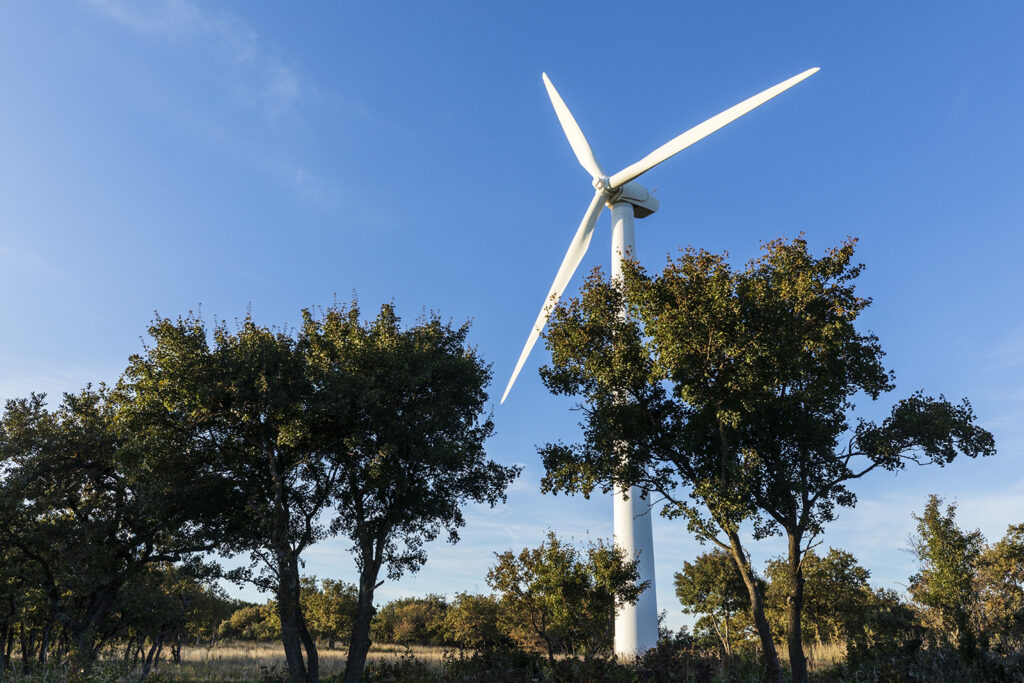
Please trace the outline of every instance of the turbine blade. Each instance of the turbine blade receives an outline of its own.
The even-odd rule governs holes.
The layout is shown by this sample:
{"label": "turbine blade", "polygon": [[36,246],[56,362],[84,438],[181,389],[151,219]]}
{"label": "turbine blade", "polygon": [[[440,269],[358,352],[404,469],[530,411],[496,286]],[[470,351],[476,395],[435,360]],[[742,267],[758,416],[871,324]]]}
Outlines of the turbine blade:
{"label": "turbine blade", "polygon": [[565,134],[580,164],[594,179],[603,178],[605,174],[581,130],[568,108],[545,73],[542,73],[542,78],[555,111]]}
{"label": "turbine blade", "polygon": [[634,179],[688,147],[759,106],[817,72],[819,68],[815,67],[801,73],[758,94],[753,96],[694,127],[660,147],[642,159],[612,176],[609,183],[610,188],[616,188]]}
{"label": "turbine blade", "polygon": [[561,264],[542,308],[536,320],[501,399],[501,404],[506,399],[529,354],[536,342],[551,313],[587,250],[591,240],[597,220],[603,208],[604,200],[603,193],[599,190],[595,195],[573,239]]}

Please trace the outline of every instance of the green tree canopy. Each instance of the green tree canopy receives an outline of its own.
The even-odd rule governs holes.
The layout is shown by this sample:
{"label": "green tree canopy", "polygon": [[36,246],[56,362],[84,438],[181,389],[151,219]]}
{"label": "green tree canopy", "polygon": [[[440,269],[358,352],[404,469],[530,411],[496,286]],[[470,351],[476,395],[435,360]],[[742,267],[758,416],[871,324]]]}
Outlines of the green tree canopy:
{"label": "green tree canopy", "polygon": [[[801,569],[804,580],[804,599],[801,628],[803,635],[820,643],[849,643],[863,630],[875,597],[868,583],[870,572],[858,563],[855,557],[848,552],[831,548],[825,556],[819,556],[813,549],[804,554]],[[788,599],[790,592],[790,579],[788,558],[784,556],[770,561],[767,566],[766,611],[770,622],[779,634],[785,633],[788,617]]]}
{"label": "green tree canopy", "polygon": [[309,627],[315,638],[327,641],[329,649],[333,649],[336,641],[342,641],[350,639],[357,607],[358,590],[355,585],[339,580],[325,579],[318,583],[316,577],[302,577],[301,600]]}
{"label": "green tree canopy", "polygon": [[601,542],[589,546],[584,552],[558,539],[554,532],[549,531],[545,542],[535,549],[524,548],[519,554],[508,551],[496,555],[497,563],[488,570],[487,582],[499,597],[500,623],[521,645],[529,647],[540,641],[553,664],[556,651],[568,650],[588,658],[601,651],[611,650],[614,616],[625,603],[634,604],[649,582],[638,583],[637,562],[626,560],[622,548]]}
{"label": "green tree canopy", "polygon": [[504,491],[520,471],[487,459],[482,445],[494,429],[490,419],[482,417],[490,371],[474,348],[467,346],[468,324],[454,327],[433,313],[405,330],[391,305],[383,306],[374,321],[360,322],[358,306],[328,308],[320,319],[306,311],[301,335],[316,393],[316,433],[333,461],[344,465],[333,489],[336,515],[330,528],[351,540],[359,572],[358,603],[345,679],[353,682],[361,677],[369,647],[374,592],[379,586],[382,569],[391,580],[420,568],[427,559],[425,545],[445,532],[449,543],[458,541],[458,531],[466,522],[461,508],[468,502],[495,504],[504,500]]}
{"label": "green tree canopy", "polygon": [[204,322],[195,316],[175,320],[159,319],[150,326],[151,343],[143,353],[132,357],[121,387],[131,395],[134,421],[147,427],[153,438],[177,445],[180,451],[205,454],[209,469],[180,473],[200,482],[211,477],[227,479],[231,484],[231,495],[218,501],[231,516],[228,550],[248,552],[253,559],[251,578],[260,588],[274,590],[289,671],[295,681],[318,680],[317,649],[301,613],[299,576],[300,556],[306,548],[327,535],[319,516],[329,508],[341,465],[336,459],[324,457],[310,425],[310,406],[315,397],[300,343],[288,333],[263,328],[247,317],[233,332],[225,323],[208,330]]}
{"label": "green tree canopy", "polygon": [[685,613],[701,615],[693,632],[698,636],[710,631],[721,644],[722,650],[726,656],[733,654],[735,644],[747,639],[753,635],[752,623],[749,616],[750,601],[748,592],[731,556],[720,548],[709,553],[700,554],[694,562],[684,562],[683,569],[675,574],[676,595]]}
{"label": "green tree canopy", "polygon": [[436,646],[444,644],[444,623],[449,606],[444,596],[431,594],[421,597],[400,598],[389,602],[376,612],[372,624],[372,633],[375,640],[406,645],[421,645]]}
{"label": "green tree canopy", "polygon": [[932,494],[920,516],[913,515],[917,523],[916,534],[910,538],[910,549],[919,562],[919,571],[910,578],[909,591],[914,601],[923,607],[931,623],[931,632],[942,637],[948,636],[967,659],[977,656],[980,636],[983,632],[975,567],[985,547],[985,540],[980,531],[964,532],[956,524],[956,504],[950,504],[942,511],[942,499]]}
{"label": "green tree canopy", "polygon": [[298,333],[267,329],[246,318],[234,331],[222,323],[211,330],[197,317],[158,320],[150,327],[151,345],[132,359],[121,389],[130,396],[135,419],[151,436],[184,452],[202,454],[209,466],[189,475],[230,481],[230,493],[218,500],[229,515],[227,551],[248,552],[254,560],[248,578],[275,593],[289,673],[296,682],[318,680],[318,658],[315,640],[303,613],[299,571],[303,550],[330,534],[342,533],[352,541],[360,578],[346,677],[355,681],[361,674],[368,648],[372,600],[382,567],[392,579],[419,568],[427,560],[424,545],[445,530],[453,543],[465,521],[461,509],[466,502],[496,504],[518,471],[486,459],[482,444],[494,429],[490,420],[481,418],[490,370],[466,343],[468,324],[455,328],[432,314],[404,331],[392,306],[384,305],[376,319],[363,324],[356,304],[330,307],[319,316],[306,310]]}
{"label": "green tree canopy", "polygon": [[224,517],[215,502],[227,492],[219,479],[200,479],[185,487],[185,476],[195,461],[189,454],[179,454],[162,442],[149,440],[147,433],[136,431],[125,406],[130,397],[101,387],[67,395],[55,410],[47,409],[42,394],[7,402],[0,426],[0,541],[46,596],[54,619],[69,633],[77,666],[87,666],[94,660],[125,586],[142,579],[155,565],[183,560],[215,548],[223,541]]}
{"label": "green tree canopy", "polygon": [[983,551],[978,559],[977,579],[979,596],[989,637],[996,649],[1002,652],[1010,652],[1024,647],[1024,523],[1010,526],[1003,539]]}
{"label": "green tree canopy", "polygon": [[499,602],[493,595],[482,595],[459,592],[446,612],[443,625],[444,637],[446,641],[465,648],[484,648],[493,647],[510,642],[499,626]]}
{"label": "green tree canopy", "polygon": [[747,586],[770,678],[778,679],[778,665],[760,594],[738,534],[741,522],[751,521],[756,539],[780,533],[787,537],[790,584],[788,624],[790,660],[796,681],[807,680],[800,628],[803,584],[800,559],[841,506],[854,506],[856,498],[848,483],[878,469],[897,471],[909,462],[945,464],[961,453],[974,457],[994,453],[993,436],[976,425],[969,402],[955,403],[917,393],[897,402],[884,422],[850,421],[853,397],[859,393],[874,399],[893,388],[893,377],[882,367],[879,339],[856,329],[856,319],[871,301],[856,294],[854,284],[863,267],[852,262],[855,240],[849,240],[816,259],[803,239],[767,242],[762,256],[734,270],[724,256],[690,248],[668,263],[661,274],[652,275],[635,262],[626,263],[622,282],[611,282],[596,271],[586,282],[579,297],[563,301],[555,308],[546,338],[553,364],[540,372],[550,391],[580,398],[585,418],[582,444],[550,444],[541,449],[547,473],[544,483],[547,490],[585,493],[633,485],[659,493],[667,502],[665,515],[686,517],[691,532],[731,553]]}

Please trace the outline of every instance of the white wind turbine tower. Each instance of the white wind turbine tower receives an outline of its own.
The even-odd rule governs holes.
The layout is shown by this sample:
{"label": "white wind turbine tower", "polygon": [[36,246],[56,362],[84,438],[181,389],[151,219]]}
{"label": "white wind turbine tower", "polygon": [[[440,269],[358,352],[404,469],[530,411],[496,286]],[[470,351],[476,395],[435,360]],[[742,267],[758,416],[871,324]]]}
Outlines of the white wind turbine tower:
{"label": "white wind turbine tower", "polygon": [[[504,402],[550,314],[587,250],[599,215],[606,204],[611,210],[612,234],[612,279],[621,279],[623,258],[635,252],[634,218],[644,218],[657,210],[659,202],[647,189],[633,180],[652,168],[815,73],[819,68],[812,68],[755,95],[690,129],[657,149],[639,161],[610,176],[605,173],[572,115],[545,73],[542,78],[560,123],[579,162],[592,177],[595,193],[563,260],[502,397]],[[657,641],[657,613],[650,506],[644,492],[633,486],[625,497],[617,486],[614,493],[614,534],[616,544],[624,548],[629,559],[638,559],[640,581],[651,582],[635,606],[628,605],[617,614],[615,621],[615,653],[629,657],[653,648]]]}

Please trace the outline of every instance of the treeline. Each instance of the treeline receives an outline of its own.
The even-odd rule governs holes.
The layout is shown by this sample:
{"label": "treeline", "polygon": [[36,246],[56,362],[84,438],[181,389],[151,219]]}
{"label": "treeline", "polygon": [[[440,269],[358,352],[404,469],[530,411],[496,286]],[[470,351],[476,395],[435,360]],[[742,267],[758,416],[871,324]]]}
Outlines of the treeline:
{"label": "treeline", "polygon": [[[54,657],[73,677],[95,663],[101,649],[118,647],[144,676],[165,645],[173,649],[194,605],[216,597],[215,579],[249,582],[273,596],[272,605],[236,610],[242,633],[275,617],[294,683],[319,681],[317,641],[324,638],[300,574],[304,551],[327,537],[349,541],[356,575],[355,588],[337,587],[353,598],[345,681],[361,680],[372,638],[475,640],[480,650],[526,656],[525,679],[564,677],[561,661],[617,667],[607,656],[616,603],[634,600],[640,589],[633,567],[608,545],[580,549],[551,536],[539,547],[500,554],[486,579],[494,595],[457,597],[441,621],[412,616],[438,613],[440,602],[386,605],[378,616],[373,596],[384,580],[396,580],[426,563],[426,543],[445,536],[452,543],[465,523],[465,503],[498,504],[519,470],[487,459],[483,444],[495,427],[484,411],[491,370],[467,341],[468,325],[454,326],[433,313],[404,329],[392,306],[362,321],[357,304],[305,312],[297,330],[266,329],[250,319],[209,327],[198,317],[154,320],[144,347],[113,386],[88,387],[49,407],[43,395],[7,401],[0,421],[0,582],[5,664],[17,641],[25,651],[22,666]],[[736,621],[706,621],[727,654],[755,640],[761,676],[782,683],[785,660],[795,683],[809,678],[804,642],[844,638],[875,629],[836,615],[831,597],[827,619],[813,590],[816,573],[845,572],[854,592],[836,594],[866,600],[866,576],[850,556],[814,553],[841,508],[857,503],[852,486],[871,473],[995,454],[994,436],[980,426],[969,403],[917,391],[899,399],[879,422],[856,417],[854,397],[876,399],[895,389],[878,338],[856,328],[869,302],[854,289],[863,266],[853,261],[854,239],[816,258],[802,238],[763,244],[763,255],[734,269],[725,256],[691,248],[670,259],[660,274],[627,261],[621,280],[595,271],[575,298],[561,300],[552,312],[546,343],[552,364],[540,370],[551,393],[575,398],[583,418],[579,443],[548,443],[539,448],[547,493],[604,494],[636,485],[715,552],[692,563],[691,572],[732,566]],[[1005,667],[1017,642],[1012,587],[1020,584],[1014,530],[991,551],[978,534],[961,533],[938,502],[921,514],[920,573],[910,582],[917,653],[955,652],[958,661]],[[685,654],[705,668],[709,630],[669,642],[669,649],[651,654],[671,681],[687,668]],[[787,553],[762,573],[751,564],[748,545],[781,535]],[[854,600],[854,611],[899,622],[904,605],[872,590],[868,606]],[[225,572],[211,558],[225,556],[249,558],[244,567]],[[448,614],[472,614],[481,628],[446,625]]]}
{"label": "treeline", "polygon": [[[854,659],[885,655],[910,656],[922,651],[955,650],[966,663],[981,660],[988,651],[1003,655],[1024,653],[1024,525],[1011,525],[1003,539],[989,545],[978,531],[967,532],[957,527],[953,503],[942,509],[942,500],[932,495],[920,516],[908,549],[917,561],[918,571],[908,579],[908,595],[869,585],[870,574],[851,553],[831,547],[823,556],[811,549],[803,558],[804,598],[801,627],[808,642],[839,646]],[[749,596],[730,558],[721,550],[701,555],[675,575],[676,594],[685,612],[699,616],[692,633],[700,646],[719,650],[724,655],[758,652],[759,642],[751,614]],[[764,574],[757,577],[765,596],[765,613],[776,640],[783,642],[787,631],[789,589],[786,557],[768,561]]]}
{"label": "treeline", "polygon": [[[96,626],[98,648],[116,649],[120,659],[145,677],[166,650],[173,661],[180,661],[182,646],[203,642],[209,644],[218,639],[219,626],[245,604],[231,599],[196,565],[173,565],[169,563],[153,563],[120,585],[115,602]],[[57,664],[72,656],[76,643],[73,639],[74,632],[55,619],[53,606],[45,590],[46,577],[32,574],[40,571],[37,566],[17,561],[16,554],[4,552],[2,581],[0,587],[0,679],[10,671],[16,663],[21,674],[29,674],[55,660]],[[64,591],[58,596],[63,603],[80,603],[83,596]],[[77,605],[64,609],[76,609]]]}
{"label": "treeline", "polygon": [[[370,635],[375,642],[475,649],[514,649],[529,653],[543,653],[552,663],[556,655],[578,656],[586,660],[598,656],[611,657],[615,607],[636,600],[645,584],[637,585],[636,563],[627,561],[621,549],[600,541],[581,548],[550,533],[539,547],[499,553],[485,578],[492,594],[457,593],[451,601],[440,595],[400,598],[378,607],[371,622]],[[350,635],[357,607],[355,586],[326,579],[318,585],[316,578],[303,578],[301,599],[311,633],[330,646]],[[279,639],[281,630],[277,606],[271,601],[265,604],[240,607],[217,630],[219,637],[253,640]]]}
{"label": "treeline", "polygon": [[[301,555],[311,545],[335,534],[350,541],[358,581],[345,680],[360,679],[369,647],[374,592],[382,582],[419,569],[427,559],[424,545],[442,535],[457,542],[466,502],[497,504],[519,470],[489,461],[482,446],[494,427],[483,411],[491,371],[467,341],[468,325],[454,326],[433,313],[404,329],[392,306],[384,305],[374,320],[362,321],[356,303],[306,312],[298,330],[272,330],[247,318],[232,328],[223,323],[210,328],[198,317],[155,320],[142,353],[132,356],[116,385],[88,387],[49,408],[43,395],[7,401],[0,424],[0,631],[4,636],[4,667],[15,639],[23,645],[22,667],[54,657],[75,676],[92,667],[102,649],[117,645],[131,661],[139,643],[149,643],[140,677],[202,601],[216,595],[215,578],[250,583],[273,594],[289,673],[295,681],[319,681],[316,641],[302,597]],[[212,559],[215,555],[249,558],[249,564],[226,573]]]}
{"label": "treeline", "polygon": [[[721,550],[703,553],[675,574],[676,595],[684,612],[698,617],[693,627],[672,634],[663,628],[658,651],[632,664],[612,663],[613,605],[634,599],[635,566],[622,560],[604,543],[578,548],[551,533],[539,547],[499,553],[486,578],[491,594],[458,593],[450,600],[441,595],[398,598],[379,607],[372,621],[371,636],[375,642],[474,650],[476,665],[451,661],[453,671],[480,673],[497,651],[506,654],[498,662],[515,663],[546,678],[570,671],[585,678],[602,672],[608,676],[653,675],[652,667],[661,666],[725,677],[756,673],[762,653],[746,587],[731,558]],[[818,665],[814,677],[824,680],[874,680],[881,668],[894,680],[940,675],[949,680],[1009,680],[1024,661],[1024,524],[1010,526],[1004,538],[988,544],[978,531],[965,531],[956,524],[956,507],[932,496],[919,516],[908,548],[918,565],[905,593],[870,585],[871,573],[850,553],[841,549],[809,550],[803,557],[804,599],[801,627],[806,642],[830,651],[831,662]],[[755,577],[765,598],[764,611],[775,642],[784,647],[787,636],[790,594],[786,556],[771,559]],[[221,636],[256,640],[280,637],[275,606],[271,603],[240,609],[219,627]],[[304,600],[309,615],[354,612],[354,589],[318,592],[315,580],[304,579]],[[334,620],[343,637],[352,620]],[[543,657],[547,665],[531,660],[529,656]],[[665,675],[658,680],[688,680]],[[324,628],[318,638],[332,637]]]}

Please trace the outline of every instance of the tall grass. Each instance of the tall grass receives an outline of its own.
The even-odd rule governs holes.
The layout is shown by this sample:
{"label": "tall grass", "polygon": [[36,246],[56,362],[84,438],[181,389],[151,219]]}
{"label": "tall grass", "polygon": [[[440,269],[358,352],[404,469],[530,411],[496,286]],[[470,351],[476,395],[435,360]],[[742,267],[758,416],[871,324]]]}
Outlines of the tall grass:
{"label": "tall grass", "polygon": [[[285,669],[285,655],[281,643],[222,642],[213,647],[187,647],[182,649],[180,663],[163,660],[156,671],[159,679],[168,680],[197,681],[255,681],[276,679]],[[405,646],[375,643],[370,650],[367,660],[369,666],[382,662],[393,662],[408,656],[434,669],[440,670],[446,649],[441,647]],[[318,648],[320,674],[323,679],[343,674],[348,651],[347,647],[331,649],[322,646]]]}

